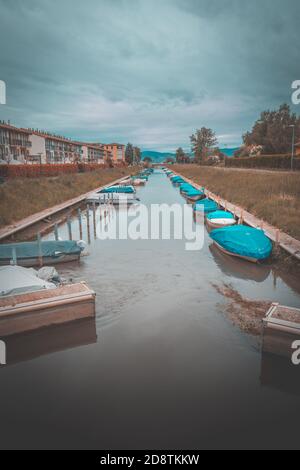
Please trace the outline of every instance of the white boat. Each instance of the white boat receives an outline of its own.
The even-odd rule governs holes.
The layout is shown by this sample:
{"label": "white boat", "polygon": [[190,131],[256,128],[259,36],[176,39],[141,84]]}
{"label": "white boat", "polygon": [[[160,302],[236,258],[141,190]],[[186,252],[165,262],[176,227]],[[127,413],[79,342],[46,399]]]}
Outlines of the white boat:
{"label": "white boat", "polygon": [[123,205],[129,205],[134,204],[139,202],[139,200],[134,193],[117,193],[111,192],[113,193],[106,193],[98,194],[100,193],[95,193],[86,198],[86,203],[104,204]]}
{"label": "white boat", "polygon": [[133,181],[133,185],[136,186],[141,186],[146,184],[146,180],[144,179],[139,178],[135,178]]}

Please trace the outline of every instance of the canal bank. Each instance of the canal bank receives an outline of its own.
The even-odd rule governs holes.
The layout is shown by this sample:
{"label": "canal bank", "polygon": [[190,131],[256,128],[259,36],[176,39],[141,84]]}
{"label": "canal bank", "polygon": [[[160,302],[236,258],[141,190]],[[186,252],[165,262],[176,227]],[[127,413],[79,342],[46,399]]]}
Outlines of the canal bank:
{"label": "canal bank", "polygon": [[[234,326],[224,313],[226,301],[211,285],[227,282],[242,295],[254,300],[273,301],[300,307],[300,294],[287,274],[274,273],[270,265],[257,266],[222,256],[214,250],[206,232],[204,247],[199,252],[187,251],[183,240],[99,240],[91,233],[88,255],[81,262],[62,266],[59,270],[60,274],[75,281],[86,280],[96,293],[96,316],[94,328],[81,328],[71,334],[76,338],[55,347],[53,329],[40,332],[43,341],[30,341],[32,335],[21,335],[9,341],[22,345],[10,364],[10,351],[8,342],[7,367],[0,367],[0,399],[6,405],[1,408],[0,415],[4,430],[1,434],[1,448],[96,448],[100,449],[131,448],[183,448],[296,447],[298,443],[297,423],[300,418],[299,383],[286,390],[284,371],[276,382],[272,377],[279,364],[262,355],[257,341]],[[145,187],[137,190],[143,204],[164,203],[185,203],[178,191],[161,172],[156,171]],[[72,223],[74,239],[77,235],[78,225],[75,217]],[[61,225],[60,236],[67,236],[68,225]],[[28,353],[28,344],[35,344],[34,352]],[[84,239],[88,240],[84,218]]]}

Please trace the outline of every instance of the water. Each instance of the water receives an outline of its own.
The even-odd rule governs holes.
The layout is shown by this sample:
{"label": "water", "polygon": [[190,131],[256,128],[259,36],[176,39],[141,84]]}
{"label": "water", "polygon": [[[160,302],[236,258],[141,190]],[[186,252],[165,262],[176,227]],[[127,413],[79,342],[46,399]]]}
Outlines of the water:
{"label": "water", "polygon": [[[1,429],[0,434],[1,448],[75,448],[120,449],[167,448],[171,449],[299,447],[298,424],[300,420],[300,390],[295,371],[300,375],[300,367],[292,366],[293,381],[282,361],[262,354],[256,340],[232,325],[223,312],[224,299],[210,284],[228,282],[242,294],[254,299],[278,301],[286,305],[300,306],[300,297],[295,286],[282,274],[275,279],[270,268],[260,267],[224,256],[213,248],[207,234],[204,248],[199,252],[185,251],[183,241],[133,241],[95,240],[92,233],[88,256],[83,258],[80,264],[61,265],[59,272],[66,277],[86,281],[97,292],[96,319],[12,337],[8,340],[8,366],[0,368]],[[184,203],[178,191],[162,173],[155,172],[145,187],[138,190],[142,203],[149,204],[153,202]],[[77,237],[77,219],[73,220],[73,235]],[[67,227],[61,227],[60,234],[67,233]]]}

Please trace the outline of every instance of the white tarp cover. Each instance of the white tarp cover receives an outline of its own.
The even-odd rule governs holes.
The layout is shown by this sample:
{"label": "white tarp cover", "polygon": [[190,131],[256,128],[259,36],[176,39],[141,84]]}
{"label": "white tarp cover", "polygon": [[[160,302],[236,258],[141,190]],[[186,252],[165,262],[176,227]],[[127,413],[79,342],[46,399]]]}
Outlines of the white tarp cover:
{"label": "white tarp cover", "polygon": [[19,266],[0,266],[0,296],[14,295],[22,293],[35,291],[45,289],[51,289],[56,287],[55,283],[51,283],[41,279],[38,276],[38,272],[32,268],[26,268]]}

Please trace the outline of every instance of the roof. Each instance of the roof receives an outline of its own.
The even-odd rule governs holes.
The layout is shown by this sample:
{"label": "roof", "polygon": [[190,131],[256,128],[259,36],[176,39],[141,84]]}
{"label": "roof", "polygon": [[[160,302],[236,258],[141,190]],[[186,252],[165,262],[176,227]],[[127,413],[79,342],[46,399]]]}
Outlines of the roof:
{"label": "roof", "polygon": [[17,128],[17,127],[11,125],[11,124],[0,122],[0,129],[12,130],[13,131],[20,133],[20,132],[26,134],[31,134],[31,132],[29,130],[21,128]]}
{"label": "roof", "polygon": [[54,135],[45,133],[45,132],[34,130],[28,129],[29,133],[43,137],[46,139],[48,139],[66,143],[76,145],[82,145],[82,143],[80,142],[72,141],[72,140],[65,137],[59,136]]}

